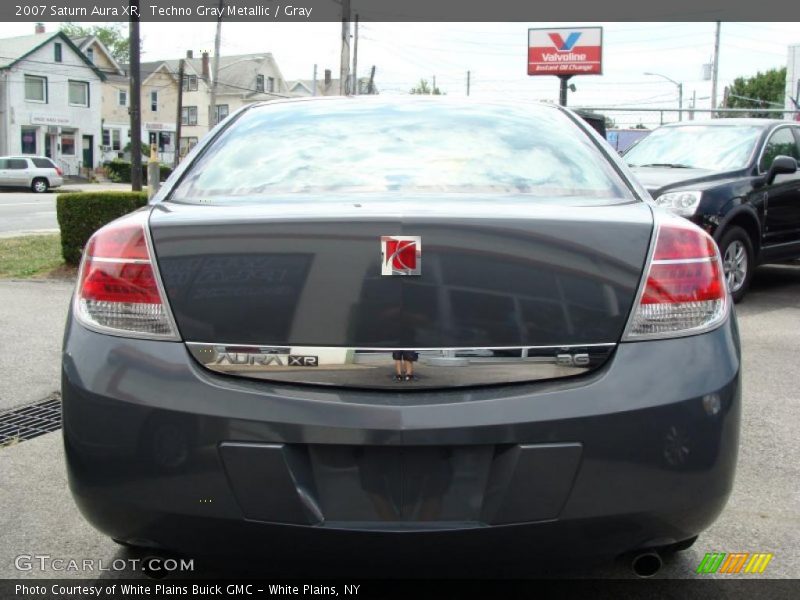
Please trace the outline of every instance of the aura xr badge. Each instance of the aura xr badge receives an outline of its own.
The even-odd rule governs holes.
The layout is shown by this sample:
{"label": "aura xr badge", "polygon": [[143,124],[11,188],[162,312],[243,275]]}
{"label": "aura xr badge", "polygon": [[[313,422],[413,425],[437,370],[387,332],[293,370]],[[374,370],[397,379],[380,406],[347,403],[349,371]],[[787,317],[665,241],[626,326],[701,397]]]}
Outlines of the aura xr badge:
{"label": "aura xr badge", "polygon": [[421,275],[421,236],[381,236],[381,275]]}

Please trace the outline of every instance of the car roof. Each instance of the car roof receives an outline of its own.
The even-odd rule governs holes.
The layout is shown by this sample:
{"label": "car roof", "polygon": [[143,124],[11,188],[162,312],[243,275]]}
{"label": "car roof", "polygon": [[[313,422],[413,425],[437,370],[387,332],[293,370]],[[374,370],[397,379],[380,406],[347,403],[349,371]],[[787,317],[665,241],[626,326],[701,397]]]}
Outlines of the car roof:
{"label": "car roof", "polygon": [[45,159],[52,162],[52,159],[44,156],[34,155],[12,155],[8,156],[0,156],[0,159],[32,159],[36,158]]}
{"label": "car roof", "polygon": [[795,122],[778,119],[746,118],[720,118],[716,119],[710,119],[686,121],[666,124],[661,127],[701,126],[746,126],[750,127],[755,126],[765,128],[765,129],[779,124],[796,124]]}

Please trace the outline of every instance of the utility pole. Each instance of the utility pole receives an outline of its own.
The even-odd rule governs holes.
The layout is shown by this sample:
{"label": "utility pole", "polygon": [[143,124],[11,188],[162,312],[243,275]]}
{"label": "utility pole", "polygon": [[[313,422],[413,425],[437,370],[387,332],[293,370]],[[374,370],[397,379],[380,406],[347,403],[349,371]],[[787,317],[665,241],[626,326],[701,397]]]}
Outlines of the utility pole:
{"label": "utility pole", "polygon": [[683,121],[683,84],[678,82],[679,104],[679,111],[678,113],[679,121]]}
{"label": "utility pole", "polygon": [[432,77],[432,86],[430,92],[431,95],[435,94],[436,84],[436,77],[434,74]]}
{"label": "utility pole", "polygon": [[351,93],[356,96],[359,92],[358,88],[357,71],[358,48],[359,32],[359,16],[356,12],[355,18],[354,41],[352,77],[352,84]]}
{"label": "utility pole", "polygon": [[209,123],[209,129],[216,125],[217,119],[216,102],[218,78],[219,66],[219,61],[221,38],[221,25],[224,0],[219,0],[219,10],[215,38],[215,47],[212,77]]}
{"label": "utility pole", "polygon": [[349,77],[350,53],[350,0],[342,0],[342,20],[341,43],[340,71],[339,86],[339,91],[340,95],[348,95],[347,84]]}
{"label": "utility pole", "polygon": [[178,78],[178,91],[177,102],[176,125],[175,156],[174,154],[174,167],[177,167],[180,159],[180,147],[182,118],[183,96],[185,61],[186,60],[182,59],[179,61]]}
{"label": "utility pole", "polygon": [[[716,21],[715,41],[712,68],[712,80],[711,103],[711,108],[716,110],[717,106],[718,69],[719,57],[720,36],[721,28],[721,21]],[[715,113],[711,112],[711,117],[715,118]]]}
{"label": "utility pole", "polygon": [[313,73],[313,77],[312,96],[316,96],[317,94],[317,64],[314,64]]}
{"label": "utility pole", "polygon": [[374,77],[376,68],[374,65],[372,66],[368,85],[368,94],[372,95],[373,94],[374,86],[373,88]]}
{"label": "utility pole", "polygon": [[692,97],[692,102],[691,107],[692,109],[689,116],[689,120],[694,120],[695,115],[696,101],[696,90],[693,90]]}
{"label": "utility pole", "polygon": [[129,0],[130,11],[129,30],[129,54],[130,70],[129,74],[130,92],[130,106],[129,110],[131,135],[131,183],[133,191],[142,191],[141,128],[141,88],[140,55],[139,6],[139,0]]}
{"label": "utility pole", "polygon": [[560,85],[559,104],[562,106],[567,106],[568,82],[572,76],[570,75],[559,75]]}
{"label": "utility pole", "polygon": [[470,94],[471,72],[470,69],[467,71],[466,90],[466,95],[469,96]]}

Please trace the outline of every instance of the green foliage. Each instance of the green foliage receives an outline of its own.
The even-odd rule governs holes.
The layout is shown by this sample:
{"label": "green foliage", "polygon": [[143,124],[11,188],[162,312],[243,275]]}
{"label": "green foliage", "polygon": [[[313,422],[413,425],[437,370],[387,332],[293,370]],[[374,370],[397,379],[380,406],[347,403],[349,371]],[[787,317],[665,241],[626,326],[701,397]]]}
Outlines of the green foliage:
{"label": "green foliage", "polygon": [[[109,179],[115,182],[122,183],[131,183],[131,163],[120,159],[114,159],[114,160],[104,163]],[[160,181],[165,181],[172,171],[172,167],[162,164],[160,166]],[[142,181],[147,183],[147,161],[143,158],[142,171]]]}
{"label": "green foliage", "polygon": [[427,80],[421,79],[418,85],[410,90],[410,94],[429,95],[444,95],[438,87],[431,88]]}
{"label": "green foliage", "polygon": [[646,129],[650,129],[642,123],[641,122],[633,126],[633,129],[648,130]]}
{"label": "green foliage", "polygon": [[[148,143],[141,142],[141,155],[145,161],[150,154],[150,147]],[[129,141],[123,149],[123,152],[130,153],[132,149],[132,145]]]}
{"label": "green foliage", "polygon": [[61,25],[60,30],[66,34],[69,38],[84,37],[93,35],[97,37],[108,50],[116,61],[127,63],[129,60],[129,39],[127,29],[120,23],[109,23],[101,25],[94,25],[90,27],[80,25],[76,23],[67,22]]}
{"label": "green foliage", "polygon": [[66,263],[76,265],[80,262],[83,249],[93,233],[104,225],[147,204],[147,192],[87,192],[59,194],[56,201],[57,218],[61,232],[61,247],[62,255]]}
{"label": "green foliage", "polygon": [[[758,72],[755,76],[747,78],[739,76],[728,89],[726,108],[784,108],[786,73],[786,67],[778,69],[772,69],[765,72]],[[749,116],[763,118],[782,118],[780,113],[759,112],[755,109]],[[747,116],[739,114],[725,114],[722,116]]]}

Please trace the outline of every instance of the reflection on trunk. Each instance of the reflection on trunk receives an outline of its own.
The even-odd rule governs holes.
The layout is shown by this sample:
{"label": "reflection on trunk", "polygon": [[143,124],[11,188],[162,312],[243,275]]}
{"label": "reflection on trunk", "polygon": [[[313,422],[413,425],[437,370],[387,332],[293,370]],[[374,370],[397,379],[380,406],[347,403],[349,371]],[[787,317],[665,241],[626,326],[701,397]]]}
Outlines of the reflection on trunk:
{"label": "reflection on trunk", "polygon": [[[580,208],[537,204],[526,200],[437,202],[407,199],[399,210],[397,202],[360,200],[358,205],[351,201],[290,202],[277,199],[269,204],[217,206],[158,205],[150,218],[154,245],[172,310],[184,340],[228,344],[401,349],[554,346],[613,344],[619,340],[638,286],[652,230],[650,210],[642,204]],[[419,276],[385,276],[380,269],[381,236],[412,235],[422,237],[423,269]]]}
{"label": "reflection on trunk", "polygon": [[[231,346],[188,342],[187,346],[194,357],[207,368],[223,374],[275,381],[362,388],[423,389],[461,387],[531,381],[579,375],[601,366],[609,357],[615,344],[581,347],[535,348],[526,347],[397,350],[294,346],[288,347]],[[400,367],[405,362],[403,374],[412,375],[409,379],[398,379]]]}

